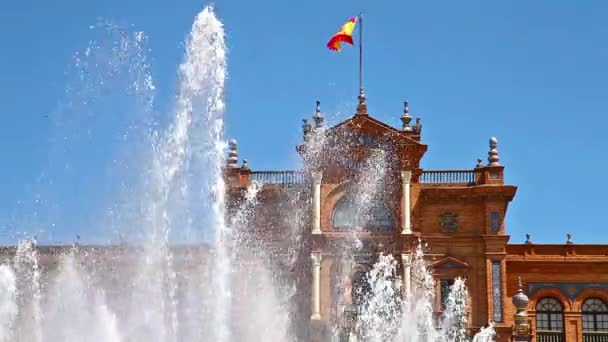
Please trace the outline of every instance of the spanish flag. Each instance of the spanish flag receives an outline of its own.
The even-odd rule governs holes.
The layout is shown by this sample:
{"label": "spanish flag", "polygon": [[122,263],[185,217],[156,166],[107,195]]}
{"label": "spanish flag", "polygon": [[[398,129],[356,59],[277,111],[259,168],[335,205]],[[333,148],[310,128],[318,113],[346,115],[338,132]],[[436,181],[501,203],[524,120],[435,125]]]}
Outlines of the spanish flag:
{"label": "spanish flag", "polygon": [[343,42],[353,45],[353,40],[352,35],[357,22],[357,17],[352,17],[349,21],[345,23],[339,31],[331,38],[327,44],[327,46],[330,50],[334,50],[340,52],[341,48],[340,43]]}

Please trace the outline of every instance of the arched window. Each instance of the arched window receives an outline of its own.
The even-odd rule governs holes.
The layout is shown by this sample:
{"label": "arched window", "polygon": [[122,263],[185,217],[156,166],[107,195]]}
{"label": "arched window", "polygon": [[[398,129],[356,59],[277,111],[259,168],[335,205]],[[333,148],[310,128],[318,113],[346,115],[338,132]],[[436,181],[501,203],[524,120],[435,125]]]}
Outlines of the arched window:
{"label": "arched window", "polygon": [[369,204],[358,204],[353,194],[346,194],[337,202],[333,210],[332,217],[332,222],[334,230],[349,230],[358,228],[384,230],[388,230],[393,229],[394,223],[390,208],[386,204],[382,197],[378,196],[371,200]]}
{"label": "arched window", "polygon": [[563,331],[563,309],[561,303],[557,300],[553,298],[544,298],[539,300],[536,306],[536,323],[538,331],[544,331],[559,332]]}
{"label": "arched window", "polygon": [[590,332],[608,332],[608,307],[605,302],[600,299],[596,298],[590,298],[585,300],[582,306],[582,311],[583,331]]}

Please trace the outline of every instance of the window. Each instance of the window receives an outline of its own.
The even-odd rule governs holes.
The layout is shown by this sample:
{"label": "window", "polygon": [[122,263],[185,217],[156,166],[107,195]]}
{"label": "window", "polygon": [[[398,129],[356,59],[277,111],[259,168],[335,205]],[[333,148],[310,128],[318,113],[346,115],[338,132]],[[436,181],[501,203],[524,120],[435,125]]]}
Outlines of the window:
{"label": "window", "polygon": [[444,309],[446,305],[451,289],[454,284],[454,280],[452,279],[441,279],[440,282],[440,290],[441,308]]}
{"label": "window", "polygon": [[335,230],[349,230],[357,228],[375,229],[382,230],[388,230],[393,229],[394,223],[392,215],[390,210],[384,201],[380,196],[371,200],[369,205],[359,205],[352,194],[346,194],[337,203],[334,208],[332,216],[332,222]]}
{"label": "window", "polygon": [[491,212],[490,217],[491,224],[491,228],[492,232],[499,232],[500,228],[500,216],[499,212]]}
{"label": "window", "polygon": [[537,303],[536,308],[536,316],[537,330],[548,331],[563,331],[563,310],[562,306],[559,301],[553,298],[543,298]]}
{"label": "window", "polygon": [[601,299],[595,298],[591,298],[584,301],[582,308],[583,331],[596,332],[600,331],[604,332],[608,331],[608,306]]}
{"label": "window", "polygon": [[501,287],[502,283],[501,278],[501,261],[497,260],[493,260],[491,266],[492,264],[492,294],[493,314],[493,318],[495,322],[503,322],[502,307],[502,294]]}

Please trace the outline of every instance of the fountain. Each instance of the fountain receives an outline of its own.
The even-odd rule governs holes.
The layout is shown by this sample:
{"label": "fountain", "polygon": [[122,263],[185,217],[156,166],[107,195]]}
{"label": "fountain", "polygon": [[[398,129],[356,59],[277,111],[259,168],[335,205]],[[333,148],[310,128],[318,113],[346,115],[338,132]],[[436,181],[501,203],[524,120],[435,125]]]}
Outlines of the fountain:
{"label": "fountain", "polygon": [[[308,191],[298,187],[287,195],[285,225],[290,227],[283,237],[285,249],[276,253],[258,235],[255,228],[261,184],[253,181],[243,192],[239,203],[229,203],[225,181],[224,94],[227,55],[223,25],[208,6],[197,15],[186,43],[184,59],[179,69],[179,87],[174,112],[166,131],[144,125],[145,140],[153,148],[145,154],[146,164],[141,169],[140,189],[126,191],[132,202],[123,207],[124,215],[117,215],[116,230],[135,225],[131,239],[118,245],[99,247],[74,245],[70,249],[38,246],[34,239],[21,240],[11,259],[0,265],[0,341],[37,342],[95,342],[262,341],[285,342],[306,340],[296,326],[309,323],[295,302],[306,296],[298,280],[285,275],[290,272],[308,273],[301,265],[305,247],[301,240],[308,223]],[[452,287],[442,322],[438,325],[433,315],[434,281],[424,257],[423,243],[417,242],[412,262],[411,288],[405,290],[398,262],[381,248],[358,279],[363,286],[350,289],[351,298],[346,288],[336,289],[336,295],[347,300],[337,304],[344,310],[337,315],[352,314],[353,324],[346,336],[341,335],[336,321],[336,336],[342,340],[378,342],[461,342],[467,340],[467,291],[463,280],[457,280]],[[387,212],[376,204],[389,175],[387,155],[380,147],[361,163],[361,172],[346,206],[352,205],[342,221],[357,228],[340,248],[343,266],[337,278],[347,278],[355,261],[369,247],[359,234],[371,223],[387,227],[394,225],[394,220],[375,221]],[[134,45],[123,35],[116,51],[122,58],[110,58],[113,73],[119,73],[119,63],[129,63],[126,71],[135,73],[130,86],[143,101],[144,112],[151,113],[154,86],[142,51],[143,33],[133,35]],[[314,128],[306,125],[307,141],[303,155],[308,171],[313,171],[322,162],[324,147],[333,143],[324,136],[323,119],[318,106]],[[491,326],[475,337],[475,341],[489,341],[494,333]],[[129,46],[135,46],[136,62],[127,58]],[[236,142],[231,142],[231,148],[236,156]],[[79,59],[79,66],[86,69],[86,63]],[[86,57],[95,52],[87,48]]]}

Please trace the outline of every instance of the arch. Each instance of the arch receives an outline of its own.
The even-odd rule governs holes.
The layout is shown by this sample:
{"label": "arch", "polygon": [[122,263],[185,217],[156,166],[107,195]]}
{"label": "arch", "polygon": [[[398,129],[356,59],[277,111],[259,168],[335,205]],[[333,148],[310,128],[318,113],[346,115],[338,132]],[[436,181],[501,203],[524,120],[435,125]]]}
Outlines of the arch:
{"label": "arch", "polygon": [[543,297],[538,300],[535,306],[536,326],[537,331],[564,331],[564,307],[558,299],[551,297]]}
{"label": "arch", "polygon": [[551,297],[559,301],[565,311],[572,311],[572,303],[568,298],[560,289],[552,287],[548,287],[546,288],[542,288],[533,293],[530,298],[529,307],[533,309],[529,311],[535,312],[536,308],[537,302],[541,299],[545,297]]}
{"label": "arch", "polygon": [[352,187],[352,180],[348,179],[343,181],[338,184],[332,189],[329,192],[326,196],[328,200],[332,200],[334,204],[346,193],[348,189]]}
{"label": "arch", "polygon": [[608,291],[604,289],[596,288],[587,288],[578,295],[575,299],[573,305],[573,311],[582,311],[582,306],[584,301],[589,298],[598,298],[602,300],[608,304]]}

